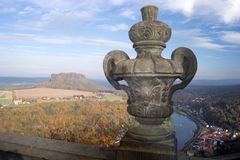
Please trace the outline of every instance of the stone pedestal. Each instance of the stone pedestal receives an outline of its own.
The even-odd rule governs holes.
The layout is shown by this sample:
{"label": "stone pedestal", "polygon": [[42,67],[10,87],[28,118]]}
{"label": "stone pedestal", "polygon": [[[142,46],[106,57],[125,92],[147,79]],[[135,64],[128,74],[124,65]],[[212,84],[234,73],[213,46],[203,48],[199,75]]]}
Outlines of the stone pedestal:
{"label": "stone pedestal", "polygon": [[126,136],[121,140],[119,149],[117,152],[117,160],[176,160],[177,158],[177,141],[175,137],[175,134],[172,134],[172,136],[168,137],[169,138],[161,141],[152,142],[135,140],[127,136]]}

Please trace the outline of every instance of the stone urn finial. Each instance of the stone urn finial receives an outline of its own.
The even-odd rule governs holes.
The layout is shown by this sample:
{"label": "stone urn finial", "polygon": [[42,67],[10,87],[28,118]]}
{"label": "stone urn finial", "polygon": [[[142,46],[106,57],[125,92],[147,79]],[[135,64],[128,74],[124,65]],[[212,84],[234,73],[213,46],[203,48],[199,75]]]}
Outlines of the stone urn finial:
{"label": "stone urn finial", "polygon": [[162,22],[157,20],[157,14],[158,8],[154,6],[148,5],[150,6],[146,6],[141,9],[143,21],[136,24],[132,26],[129,32],[129,36],[130,40],[134,43],[134,48],[141,46],[157,46],[163,49],[164,48],[166,47],[165,43],[170,39],[171,35],[171,28],[166,24]]}
{"label": "stone urn finial", "polygon": [[[128,96],[128,113],[134,116],[139,123],[137,127],[129,129],[126,134],[127,136],[140,141],[162,141],[172,137],[173,133],[166,130],[162,127],[162,122],[173,113],[173,103],[171,99],[173,94],[176,90],[185,88],[190,82],[194,76],[197,70],[197,61],[195,56],[190,49],[181,47],[174,50],[170,59],[166,59],[161,56],[162,50],[166,47],[165,43],[170,39],[171,33],[170,27],[166,24],[157,20],[157,14],[158,8],[150,5],[151,6],[146,6],[141,9],[143,21],[132,26],[129,32],[129,36],[137,53],[137,57],[131,60],[125,52],[118,50],[109,52],[105,57],[103,65],[105,76],[115,89],[124,90]],[[119,84],[120,80],[126,80],[127,85]],[[182,83],[176,84],[174,83],[176,79],[180,79]]]}
{"label": "stone urn finial", "polygon": [[157,20],[158,8],[155,6],[147,5],[149,6],[146,6],[141,9],[142,15],[142,20],[145,21],[152,21]]}

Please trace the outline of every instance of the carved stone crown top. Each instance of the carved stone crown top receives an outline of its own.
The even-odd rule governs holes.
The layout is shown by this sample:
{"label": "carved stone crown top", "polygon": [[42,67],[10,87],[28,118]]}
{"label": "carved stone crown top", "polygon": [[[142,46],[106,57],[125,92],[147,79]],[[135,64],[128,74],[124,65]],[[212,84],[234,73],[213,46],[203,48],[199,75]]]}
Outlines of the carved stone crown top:
{"label": "carved stone crown top", "polygon": [[147,46],[151,45],[152,46],[160,46],[165,47],[165,43],[170,39],[171,33],[171,28],[166,24],[162,22],[157,20],[157,18],[158,8],[154,6],[148,5],[150,6],[146,6],[141,9],[143,21],[136,24],[132,26],[129,32],[129,36],[130,40],[134,43],[134,46]]}

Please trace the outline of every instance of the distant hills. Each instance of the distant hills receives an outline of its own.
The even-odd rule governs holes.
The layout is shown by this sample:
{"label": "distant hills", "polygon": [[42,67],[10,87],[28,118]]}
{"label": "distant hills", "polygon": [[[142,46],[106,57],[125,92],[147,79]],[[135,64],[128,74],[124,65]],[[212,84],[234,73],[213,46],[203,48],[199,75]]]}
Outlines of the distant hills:
{"label": "distant hills", "polygon": [[230,85],[240,85],[240,79],[225,79],[221,80],[193,80],[190,85],[206,86],[215,86]]}
{"label": "distant hills", "polygon": [[[188,85],[191,87],[192,86],[225,86],[240,85],[240,79],[227,79],[223,80],[196,80],[190,81],[192,82]],[[110,89],[114,89],[113,88],[107,80],[101,80],[93,79],[91,80],[95,82],[95,83]],[[180,83],[180,81],[175,82],[178,83]]]}
{"label": "distant hills", "polygon": [[[106,79],[87,79],[83,74],[77,73],[61,73],[57,74],[52,74],[51,77],[0,77],[0,89],[20,89],[36,87],[46,87],[50,88],[69,89],[81,90],[92,91],[103,90],[108,89],[112,90],[114,89]],[[194,80],[190,83],[189,87],[194,86],[223,86],[236,85],[240,85],[240,79],[226,79],[224,80]],[[178,83],[180,82],[175,82]]]}
{"label": "distant hills", "polygon": [[107,88],[100,86],[102,85],[98,85],[85,77],[83,74],[77,73],[60,73],[58,74],[52,74],[50,80],[49,80],[46,82],[41,83],[35,86],[38,87],[54,88],[61,89],[68,89],[77,90],[94,91],[103,90]]}
{"label": "distant hills", "polygon": [[49,77],[30,77],[32,78],[28,77],[0,77],[0,89],[20,89],[31,88],[35,85],[43,82],[49,80]]}

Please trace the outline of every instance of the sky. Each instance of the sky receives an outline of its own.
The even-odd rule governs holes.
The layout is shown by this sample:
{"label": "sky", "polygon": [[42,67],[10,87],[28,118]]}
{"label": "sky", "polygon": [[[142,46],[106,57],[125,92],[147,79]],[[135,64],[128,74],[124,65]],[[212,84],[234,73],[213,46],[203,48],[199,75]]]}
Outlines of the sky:
{"label": "sky", "polygon": [[74,72],[81,73],[92,79],[105,79],[102,66],[104,57],[110,50],[122,50],[128,53],[131,58],[135,58],[136,53],[128,36],[128,31],[132,25],[142,20],[140,9],[146,5],[156,5],[159,9],[158,16],[158,20],[165,22],[172,28],[172,34],[171,39],[166,43],[167,47],[162,54],[165,58],[170,58],[172,51],[178,47],[187,47],[193,50],[198,60],[198,69],[195,79],[240,79],[240,0],[151,0],[149,1],[143,0],[49,0],[0,0],[0,76],[42,77],[49,77],[51,73],[68,72]]}

